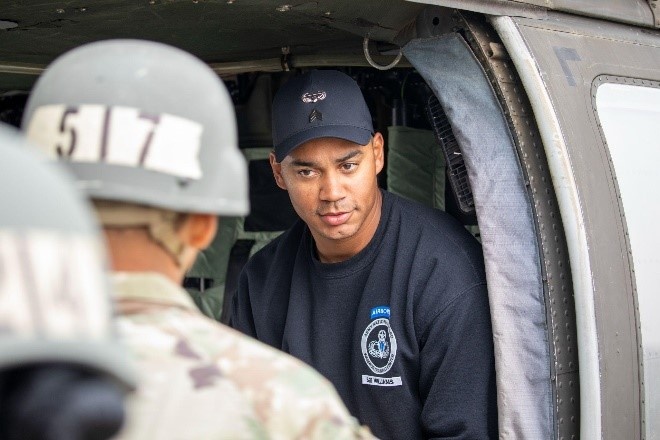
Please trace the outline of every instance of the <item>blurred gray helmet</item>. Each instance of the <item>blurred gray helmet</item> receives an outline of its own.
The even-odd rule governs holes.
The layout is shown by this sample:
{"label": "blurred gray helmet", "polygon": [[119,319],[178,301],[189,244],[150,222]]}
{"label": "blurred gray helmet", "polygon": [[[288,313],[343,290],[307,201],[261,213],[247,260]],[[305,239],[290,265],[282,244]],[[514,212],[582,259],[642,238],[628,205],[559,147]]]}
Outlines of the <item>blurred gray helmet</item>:
{"label": "blurred gray helmet", "polygon": [[188,53],[160,43],[135,40],[112,40],[88,44],[74,49],[55,60],[38,80],[27,103],[22,126],[28,137],[50,155],[67,161],[81,188],[93,199],[125,202],[183,213],[204,213],[224,215],[246,215],[249,207],[246,163],[238,148],[235,114],[230,97],[223,83],[207,65]]}
{"label": "blurred gray helmet", "polygon": [[24,140],[17,131],[4,124],[0,124],[0,246],[0,369],[5,370],[21,366],[55,362],[75,364],[108,376],[128,388],[132,387],[134,378],[124,350],[118,345],[112,325],[111,301],[105,271],[105,256],[100,235],[89,209],[78,195],[73,183],[65,174],[27,148]]}

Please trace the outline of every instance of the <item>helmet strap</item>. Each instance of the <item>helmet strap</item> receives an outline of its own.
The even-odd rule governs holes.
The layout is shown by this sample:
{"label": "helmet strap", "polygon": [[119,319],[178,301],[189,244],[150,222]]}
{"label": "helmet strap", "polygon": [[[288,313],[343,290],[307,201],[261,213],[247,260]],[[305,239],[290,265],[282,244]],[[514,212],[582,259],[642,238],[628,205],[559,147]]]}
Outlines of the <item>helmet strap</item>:
{"label": "helmet strap", "polygon": [[138,205],[100,201],[94,201],[99,220],[104,227],[146,227],[151,239],[161,246],[175,261],[182,268],[184,264],[183,257],[185,250],[185,245],[180,239],[177,233],[177,220],[181,214],[172,211]]}

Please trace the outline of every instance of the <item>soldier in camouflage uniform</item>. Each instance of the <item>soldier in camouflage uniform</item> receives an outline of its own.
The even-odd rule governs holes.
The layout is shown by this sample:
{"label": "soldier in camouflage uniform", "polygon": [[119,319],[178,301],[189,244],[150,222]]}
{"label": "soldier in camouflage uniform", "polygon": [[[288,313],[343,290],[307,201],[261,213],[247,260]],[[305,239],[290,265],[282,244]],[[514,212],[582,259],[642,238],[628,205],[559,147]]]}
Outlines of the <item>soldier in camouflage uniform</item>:
{"label": "soldier in camouflage uniform", "polygon": [[128,40],[95,43],[75,49],[54,62],[37,82],[26,109],[23,125],[29,137],[50,154],[64,160],[93,201],[105,230],[113,265],[121,335],[131,349],[141,372],[139,390],[130,404],[129,423],[121,438],[148,439],[212,439],[226,438],[321,439],[366,438],[371,435],[352,418],[329,383],[308,366],[203,316],[180,285],[198,252],[211,242],[217,227],[217,215],[246,215],[248,208],[246,165],[237,147],[236,130],[232,103],[220,80],[208,67],[189,54],[161,44]]}
{"label": "soldier in camouflage uniform", "polygon": [[123,419],[123,399],[133,382],[133,373],[128,367],[126,354],[117,342],[111,323],[112,314],[100,232],[96,226],[91,212],[76,192],[71,179],[30,151],[16,130],[0,123],[0,304],[0,437],[4,440],[107,439],[118,433]]}

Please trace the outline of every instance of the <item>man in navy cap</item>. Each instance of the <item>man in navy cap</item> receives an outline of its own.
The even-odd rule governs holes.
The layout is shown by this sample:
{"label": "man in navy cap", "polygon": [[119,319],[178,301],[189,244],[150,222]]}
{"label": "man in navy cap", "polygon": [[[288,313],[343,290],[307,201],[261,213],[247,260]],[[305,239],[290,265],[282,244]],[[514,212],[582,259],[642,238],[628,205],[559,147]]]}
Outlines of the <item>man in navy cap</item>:
{"label": "man in navy cap", "polygon": [[273,104],[274,151],[269,158],[277,185],[288,191],[292,204],[301,220],[254,256],[243,269],[233,307],[232,326],[309,363],[333,382],[351,412],[383,439],[443,438],[470,439],[497,437],[497,415],[492,334],[482,254],[478,242],[456,221],[445,213],[407,201],[378,188],[377,175],[384,166],[384,141],[382,135],[374,132],[370,114],[358,85],[349,76],[337,71],[314,70],[290,80],[278,91]]}

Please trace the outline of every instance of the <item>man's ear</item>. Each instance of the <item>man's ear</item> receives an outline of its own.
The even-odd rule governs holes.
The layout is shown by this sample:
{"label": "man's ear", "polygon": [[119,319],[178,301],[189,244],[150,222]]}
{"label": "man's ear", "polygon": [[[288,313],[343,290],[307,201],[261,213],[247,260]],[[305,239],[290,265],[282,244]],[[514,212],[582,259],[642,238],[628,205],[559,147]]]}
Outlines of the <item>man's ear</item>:
{"label": "man's ear", "polygon": [[277,162],[275,155],[272,151],[269,155],[269,160],[277,186],[282,189],[287,190],[285,182],[282,176],[282,167],[280,162]]}
{"label": "man's ear", "polygon": [[373,137],[372,141],[372,145],[376,170],[377,174],[381,172],[384,166],[384,139],[381,133],[376,132]]}
{"label": "man's ear", "polygon": [[216,235],[218,224],[218,220],[217,216],[210,214],[187,214],[177,231],[178,234],[183,243],[198,250],[202,250],[208,247],[211,243]]}

